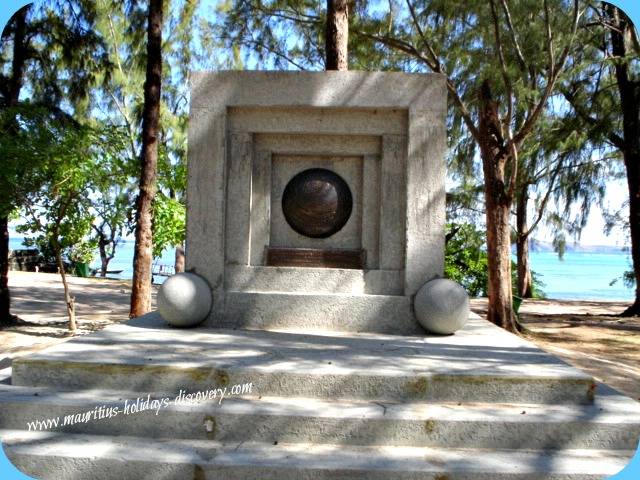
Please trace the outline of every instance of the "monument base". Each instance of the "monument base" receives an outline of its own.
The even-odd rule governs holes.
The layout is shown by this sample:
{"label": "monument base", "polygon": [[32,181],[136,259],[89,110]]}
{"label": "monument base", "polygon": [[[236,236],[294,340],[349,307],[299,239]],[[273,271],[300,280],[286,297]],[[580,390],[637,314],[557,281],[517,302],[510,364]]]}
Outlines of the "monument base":
{"label": "monument base", "polygon": [[276,329],[296,329],[300,331],[315,330],[361,332],[372,332],[385,334],[424,335],[425,333],[413,316],[411,300],[403,296],[332,294],[283,293],[242,292],[227,292],[223,304],[222,311],[217,314],[215,319],[209,319],[205,325],[220,328],[243,328],[271,330]]}
{"label": "monument base", "polygon": [[[319,331],[283,331],[188,329],[177,333],[155,314],[150,315],[13,360],[13,385],[0,388],[0,435],[7,456],[25,473],[40,479],[81,478],[104,479],[214,479],[538,479],[601,478],[618,472],[630,461],[640,436],[640,404],[594,383],[592,378],[528,343],[474,316],[455,336],[399,336]],[[92,411],[107,412],[127,405],[129,412],[61,425],[65,418]],[[45,431],[28,431],[28,422],[59,418],[61,424]],[[187,401],[187,395],[215,391],[213,400]],[[229,393],[220,401],[222,388]]]}

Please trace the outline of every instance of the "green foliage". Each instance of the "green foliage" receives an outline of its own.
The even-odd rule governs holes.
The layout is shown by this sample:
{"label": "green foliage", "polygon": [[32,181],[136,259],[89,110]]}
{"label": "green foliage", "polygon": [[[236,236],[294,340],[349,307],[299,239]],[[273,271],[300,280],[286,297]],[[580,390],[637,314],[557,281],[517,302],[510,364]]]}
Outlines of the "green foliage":
{"label": "green foliage", "polygon": [[63,145],[58,141],[70,123],[69,118],[40,106],[26,103],[18,106],[0,109],[0,158],[2,158],[2,175],[0,175],[0,216],[9,216],[23,205],[27,197],[40,189],[47,180],[51,171],[54,167],[55,161],[63,152]]}
{"label": "green foliage", "polygon": [[102,264],[106,269],[108,262],[115,254],[115,250],[125,232],[131,230],[134,205],[133,201],[135,184],[132,180],[135,176],[135,163],[129,158],[128,141],[126,128],[103,125],[97,132],[100,140],[99,159],[92,181],[91,192],[92,211],[95,217],[92,227],[93,232],[92,243],[100,249]]}
{"label": "green foliage", "polygon": [[70,260],[74,263],[81,263],[90,264],[93,260],[95,256],[96,246],[96,241],[88,241],[84,240],[74,245],[69,249],[68,256]]}
{"label": "green foliage", "polygon": [[[29,87],[30,102],[45,106],[49,109],[64,108],[69,111],[69,105],[74,105],[74,110],[83,115],[87,110],[89,89],[96,84],[98,70],[107,75],[111,68],[99,35],[94,31],[96,12],[93,0],[49,0],[34,3],[28,10],[26,22],[25,68],[24,77],[19,80]],[[0,103],[5,104],[9,93],[7,88],[11,74],[13,37],[7,36],[0,49]],[[11,26],[5,30],[6,35],[10,33]]]}
{"label": "green foliage", "polygon": [[90,209],[91,203],[89,199],[91,182],[97,161],[95,154],[96,137],[91,130],[80,126],[76,126],[61,131],[55,139],[57,143],[47,162],[48,177],[39,190],[30,193],[22,207],[25,214],[24,222],[16,228],[21,233],[34,235],[38,245],[46,244],[50,246],[55,255],[69,253],[72,248],[77,248],[87,240],[94,218]]}
{"label": "green foliage", "polygon": [[[96,33],[104,43],[107,56],[114,69],[100,76],[99,83],[92,92],[92,100],[95,107],[99,108],[103,116],[102,121],[121,128],[126,132],[130,162],[137,163],[140,153],[144,86],[146,69],[146,3],[131,1],[99,0],[95,2],[96,16]],[[203,52],[203,48],[196,48],[195,41],[197,34],[197,11],[201,2],[192,0],[172,0],[164,7],[165,15],[162,50],[163,62],[163,76],[162,80],[160,150],[158,170],[158,179],[160,188],[177,196],[183,195],[187,178],[180,174],[186,164],[189,85],[190,72],[201,58],[194,52]]]}
{"label": "green foliage", "polygon": [[[462,285],[471,297],[486,297],[488,293],[488,259],[486,249],[486,232],[469,223],[449,223],[447,226],[445,256],[445,277],[457,282]],[[544,284],[536,272],[532,272],[532,298],[545,298],[543,290]],[[512,283],[514,287],[514,295],[516,295],[516,265],[512,260]]]}
{"label": "green foliage", "polygon": [[630,270],[624,271],[621,276],[610,281],[609,286],[615,286],[620,280],[624,286],[629,289],[634,289],[636,286],[636,278],[632,263],[632,260],[629,256],[629,266]]}
{"label": "green foliage", "polygon": [[186,229],[186,210],[184,205],[175,199],[170,198],[162,194],[158,194],[154,200],[153,235],[153,256],[156,258],[160,257],[165,248],[178,246],[184,244]]}
{"label": "green foliage", "polygon": [[635,287],[636,285],[636,280],[635,273],[632,269],[623,273],[623,283],[626,287],[630,289]]}
{"label": "green foliage", "polygon": [[[531,272],[532,279],[532,283],[531,288],[532,298],[537,299],[543,299],[547,298],[545,293],[543,289],[546,285],[542,280],[540,275],[534,271]],[[518,293],[514,289],[514,295]],[[516,285],[514,277],[513,284]],[[513,266],[512,271],[514,267]]]}
{"label": "green foliage", "polygon": [[463,286],[471,297],[488,296],[488,260],[485,245],[486,234],[471,224],[447,224],[447,239],[445,253],[445,277],[457,282]]}
{"label": "green foliage", "polygon": [[[143,89],[146,65],[146,20],[147,4],[131,1],[97,0],[96,31],[104,41],[108,57],[114,66],[112,74],[103,77],[93,96],[94,102],[106,115],[104,121],[119,128],[126,139],[118,153],[123,154],[122,169],[127,175],[112,181],[110,190],[104,184],[101,189],[103,199],[98,210],[103,213],[93,230],[101,244],[115,246],[124,229],[128,229],[133,215],[132,210],[137,183],[133,180],[139,175],[139,165],[143,103]],[[170,0],[164,7],[162,92],[160,110],[160,133],[157,171],[158,193],[154,202],[154,253],[157,257],[165,247],[179,243],[184,236],[184,206],[180,205],[186,188],[186,173],[189,77],[195,63],[201,61],[212,48],[206,40],[198,36],[198,10],[201,2],[192,0]],[[106,253],[103,248],[101,256],[113,255]]]}
{"label": "green foliage", "polygon": [[[122,149],[123,140],[117,129],[106,128],[95,129],[80,125],[66,116],[58,118],[59,112],[51,113],[39,107],[29,108],[27,104],[17,107],[15,123],[19,128],[0,140],[0,153],[5,156],[8,165],[13,165],[11,183],[18,185],[3,200],[4,206],[22,210],[21,223],[16,229],[21,233],[32,236],[31,244],[38,246],[49,261],[58,253],[70,261],[90,263],[97,242],[88,238],[97,216],[104,218],[112,213],[113,203],[106,201],[106,208],[100,208],[105,196],[117,186],[117,182],[128,176],[119,153]],[[25,174],[25,165],[29,167],[26,172],[32,180],[27,183],[19,180]]]}

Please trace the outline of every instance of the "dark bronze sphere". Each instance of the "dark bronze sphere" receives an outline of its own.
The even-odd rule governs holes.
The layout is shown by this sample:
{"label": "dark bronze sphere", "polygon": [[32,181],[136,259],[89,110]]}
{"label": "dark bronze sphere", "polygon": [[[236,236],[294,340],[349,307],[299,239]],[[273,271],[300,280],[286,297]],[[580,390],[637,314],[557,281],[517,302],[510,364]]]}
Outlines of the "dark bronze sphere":
{"label": "dark bronze sphere", "polygon": [[299,173],[292,178],[284,189],[282,200],[282,207],[285,218],[289,225],[297,232],[310,238],[326,238],[334,234],[344,227],[351,215],[353,203],[351,192],[347,184],[340,176],[333,172],[325,169],[313,168]]}

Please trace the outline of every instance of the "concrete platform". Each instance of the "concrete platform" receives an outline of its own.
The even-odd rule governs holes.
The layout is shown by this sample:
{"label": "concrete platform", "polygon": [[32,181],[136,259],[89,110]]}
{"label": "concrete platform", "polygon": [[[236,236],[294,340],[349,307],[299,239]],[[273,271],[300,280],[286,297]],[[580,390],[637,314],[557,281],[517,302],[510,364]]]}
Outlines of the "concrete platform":
{"label": "concrete platform", "polygon": [[226,330],[196,329],[178,331],[167,326],[158,315],[154,314],[135,322],[112,326],[93,335],[80,337],[13,362],[13,385],[39,386],[73,390],[95,388],[151,392],[171,392],[188,387],[193,390],[205,389],[219,383],[237,384],[252,382],[260,395],[326,398],[466,402],[589,403],[593,398],[594,383],[591,377],[539,349],[530,343],[478,318],[471,319],[466,327],[455,335],[416,337],[328,332]]}
{"label": "concrete platform", "polygon": [[[640,437],[640,404],[594,382],[592,378],[521,339],[475,317],[457,335],[419,337],[315,331],[278,331],[197,329],[177,330],[167,326],[155,313],[125,324],[116,325],[14,361],[11,386],[0,385],[0,435],[8,457],[26,473],[40,479],[261,479],[401,479],[412,480],[523,479],[600,479],[620,471],[632,458]],[[172,402],[181,389],[186,393],[251,383],[250,393],[190,404]],[[166,407],[124,415],[122,407],[146,398],[169,398]],[[120,409],[115,417],[66,423],[66,418],[98,407]],[[46,421],[58,418],[57,426]]]}

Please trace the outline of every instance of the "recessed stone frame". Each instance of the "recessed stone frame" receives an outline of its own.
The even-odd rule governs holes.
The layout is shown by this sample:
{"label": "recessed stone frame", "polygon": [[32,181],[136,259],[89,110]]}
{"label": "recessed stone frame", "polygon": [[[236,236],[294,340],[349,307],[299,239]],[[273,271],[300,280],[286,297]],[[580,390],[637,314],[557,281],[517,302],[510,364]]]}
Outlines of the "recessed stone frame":
{"label": "recessed stone frame", "polygon": [[[442,75],[373,72],[223,72],[193,74],[189,136],[186,261],[188,269],[201,275],[211,284],[215,304],[207,325],[262,328],[300,327],[411,333],[416,324],[411,311],[411,297],[427,281],[443,274],[444,254],[444,176],[446,89]],[[302,240],[281,235],[278,214],[272,206],[274,172],[285,162],[297,169],[330,165],[347,180],[354,196],[354,211],[347,225],[334,236],[323,240],[328,248],[361,246],[367,252],[365,270],[265,266],[265,245],[314,248]],[[283,173],[284,183],[290,172]]]}

